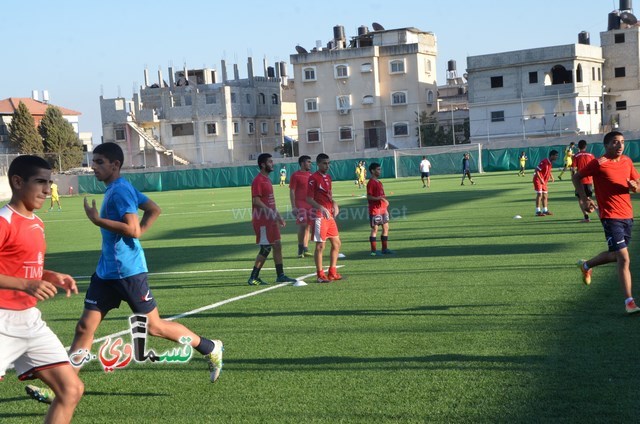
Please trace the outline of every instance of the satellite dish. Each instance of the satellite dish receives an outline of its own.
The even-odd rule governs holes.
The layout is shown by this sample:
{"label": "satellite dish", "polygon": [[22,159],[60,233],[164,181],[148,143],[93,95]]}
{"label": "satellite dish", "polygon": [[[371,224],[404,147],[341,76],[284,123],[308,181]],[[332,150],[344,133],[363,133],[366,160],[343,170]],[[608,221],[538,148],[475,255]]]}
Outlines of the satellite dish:
{"label": "satellite dish", "polygon": [[624,12],[620,14],[620,20],[624,23],[628,25],[635,25],[638,21],[637,19],[632,13],[628,12]]}
{"label": "satellite dish", "polygon": [[307,54],[308,52],[307,50],[299,45],[296,45],[295,48],[297,52],[297,53],[302,54]]}
{"label": "satellite dish", "polygon": [[386,29],[383,26],[376,22],[373,22],[372,25],[373,30],[376,31],[383,31]]}

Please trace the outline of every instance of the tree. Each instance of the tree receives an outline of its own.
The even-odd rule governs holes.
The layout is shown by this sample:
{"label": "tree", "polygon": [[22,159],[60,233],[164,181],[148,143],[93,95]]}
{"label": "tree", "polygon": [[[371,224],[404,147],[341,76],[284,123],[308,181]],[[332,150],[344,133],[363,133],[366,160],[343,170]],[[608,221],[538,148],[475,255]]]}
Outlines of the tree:
{"label": "tree", "polygon": [[64,170],[71,168],[81,166],[83,155],[82,145],[73,127],[67,120],[63,118],[61,111],[56,107],[52,106],[48,106],[44,116],[38,128],[38,130],[44,141],[44,151],[49,161],[55,169]]}
{"label": "tree", "polygon": [[22,154],[42,154],[44,150],[43,142],[36,128],[34,119],[24,102],[20,102],[17,109],[14,113],[9,127],[9,137],[12,145]]}
{"label": "tree", "polygon": [[418,131],[421,139],[420,142],[420,146],[436,146],[450,144],[452,143],[447,141],[447,134],[442,126],[439,126],[435,111],[429,114],[425,111],[422,111],[416,120],[418,123],[419,127]]}

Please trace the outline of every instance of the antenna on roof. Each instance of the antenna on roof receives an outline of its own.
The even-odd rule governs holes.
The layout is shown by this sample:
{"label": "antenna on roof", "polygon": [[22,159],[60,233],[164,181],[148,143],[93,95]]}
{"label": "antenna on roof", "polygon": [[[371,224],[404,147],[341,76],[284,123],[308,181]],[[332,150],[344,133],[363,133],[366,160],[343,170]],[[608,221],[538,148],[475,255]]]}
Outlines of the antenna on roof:
{"label": "antenna on roof", "polygon": [[305,54],[309,52],[304,48],[299,45],[296,45],[295,48],[297,52],[297,53],[301,54]]}
{"label": "antenna on roof", "polygon": [[373,22],[372,25],[373,30],[376,31],[384,31],[385,29],[382,25],[376,22]]}

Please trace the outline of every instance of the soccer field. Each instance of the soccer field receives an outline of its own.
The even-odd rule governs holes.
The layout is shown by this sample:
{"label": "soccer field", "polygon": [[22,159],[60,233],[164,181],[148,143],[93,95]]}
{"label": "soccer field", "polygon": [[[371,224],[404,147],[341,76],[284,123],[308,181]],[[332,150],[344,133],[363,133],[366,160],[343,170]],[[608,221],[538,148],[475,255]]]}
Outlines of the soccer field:
{"label": "soccer field", "polygon": [[[162,317],[174,317],[201,308],[199,312],[177,319],[199,334],[225,341],[224,370],[217,384],[210,383],[205,361],[197,354],[187,363],[134,363],[106,374],[97,360],[87,363],[80,374],[86,391],[74,417],[74,423],[267,423],[636,422],[639,395],[636,333],[640,316],[627,316],[613,265],[595,268],[591,287],[584,287],[575,263],[607,248],[599,221],[583,224],[570,180],[551,182],[549,207],[554,216],[535,217],[531,172],[521,179],[515,172],[474,175],[475,185],[460,186],[460,176],[432,176],[431,189],[423,189],[419,178],[383,180],[392,215],[389,248],[397,252],[394,256],[370,257],[365,193],[350,182],[334,182],[334,194],[342,209],[339,225],[345,259],[339,261],[344,281],[320,285],[308,276],[308,287],[246,285],[258,249],[250,220],[250,187],[148,193],[164,212],[142,241],[150,271],[150,283]],[[39,213],[45,222],[48,247],[46,268],[76,275],[82,293],[70,299],[61,296],[39,303],[44,318],[68,347],[83,306],[83,297],[100,252],[100,232],[85,216],[81,197],[62,198],[63,212]],[[11,370],[0,384],[0,423],[42,422],[47,406],[26,398],[23,384]],[[315,274],[313,258],[296,259],[296,228],[291,218],[283,230],[284,271],[293,278]],[[129,307],[125,304],[107,316],[96,336],[102,337],[128,330]],[[289,210],[289,187],[273,186],[280,211]],[[150,337],[146,345],[157,352],[175,348],[173,343]],[[631,246],[632,272],[640,276],[637,242]],[[260,276],[268,282],[276,280],[271,257]],[[101,343],[95,343],[92,352],[97,353]]]}

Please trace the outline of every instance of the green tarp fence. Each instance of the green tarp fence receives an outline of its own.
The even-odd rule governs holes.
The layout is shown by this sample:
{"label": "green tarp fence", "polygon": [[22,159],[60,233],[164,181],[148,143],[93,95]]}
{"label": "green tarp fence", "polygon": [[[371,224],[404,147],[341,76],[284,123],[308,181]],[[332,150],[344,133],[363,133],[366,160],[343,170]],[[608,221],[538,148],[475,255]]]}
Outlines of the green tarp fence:
{"label": "green tarp fence", "polygon": [[[257,166],[238,166],[230,167],[132,173],[123,173],[122,176],[131,182],[138,190],[147,192],[205,188],[215,188],[249,186],[258,172]],[[346,160],[331,160],[330,175],[334,181],[355,180],[355,164],[361,160],[366,161],[367,166],[374,161],[380,163],[382,168],[382,178],[419,176],[419,165],[423,154],[409,155],[404,154],[393,156],[375,158],[354,158]],[[555,166],[560,168],[563,164],[563,152],[566,145],[522,148],[510,148],[490,150],[482,149],[482,167],[485,172],[519,170],[519,156],[523,150],[528,158],[526,169],[532,169],[554,149],[561,152]],[[432,165],[432,175],[455,174],[461,173],[462,161],[462,153],[456,152],[427,155]],[[91,175],[78,176],[80,193],[104,193],[105,186]],[[283,166],[287,172],[287,185],[291,175],[299,168],[297,163],[276,164],[271,176],[273,184],[279,184],[280,171]],[[625,153],[635,162],[640,161],[640,142],[634,140],[625,142]],[[470,149],[471,163],[471,172],[478,173],[480,163],[477,150]],[[603,143],[589,143],[587,150],[597,157],[604,153]],[[315,163],[311,170],[315,171]]]}

